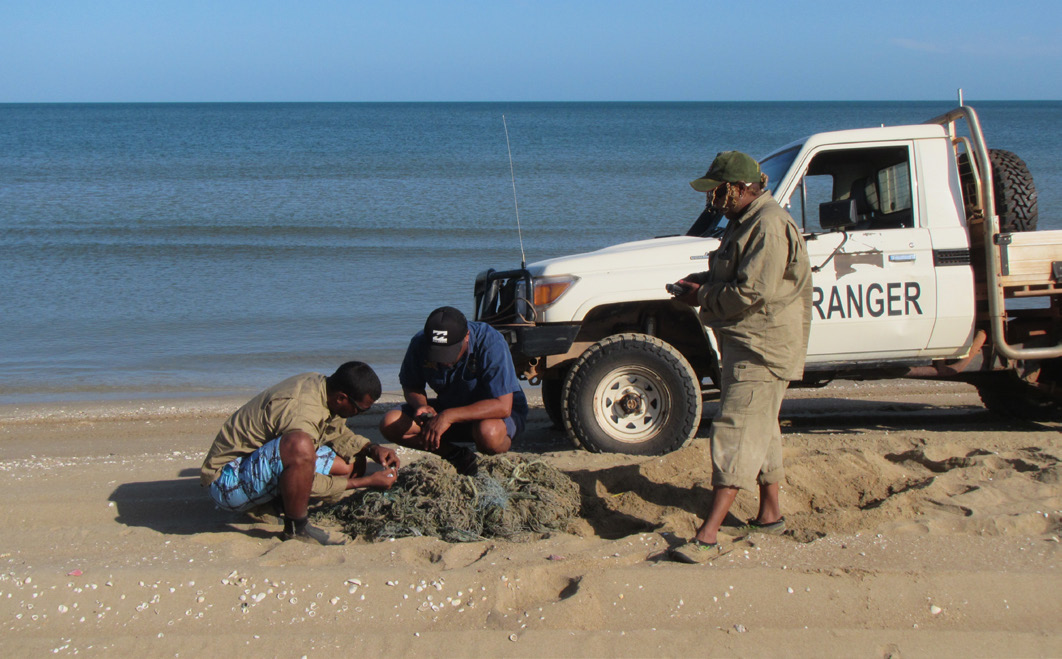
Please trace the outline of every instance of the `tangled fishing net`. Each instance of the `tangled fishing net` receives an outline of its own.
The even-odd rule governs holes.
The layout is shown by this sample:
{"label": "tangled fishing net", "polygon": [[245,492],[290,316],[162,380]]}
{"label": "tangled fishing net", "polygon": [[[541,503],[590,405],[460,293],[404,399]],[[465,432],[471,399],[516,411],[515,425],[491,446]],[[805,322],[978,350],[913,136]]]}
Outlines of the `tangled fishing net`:
{"label": "tangled fishing net", "polygon": [[579,489],[568,476],[541,460],[507,455],[480,457],[478,473],[473,477],[459,475],[449,463],[431,457],[399,470],[395,484],[388,490],[359,490],[337,504],[316,513],[316,519],[338,525],[348,534],[374,540],[415,536],[434,536],[450,542],[469,542],[491,537],[511,538],[519,535],[565,529],[580,510]]}

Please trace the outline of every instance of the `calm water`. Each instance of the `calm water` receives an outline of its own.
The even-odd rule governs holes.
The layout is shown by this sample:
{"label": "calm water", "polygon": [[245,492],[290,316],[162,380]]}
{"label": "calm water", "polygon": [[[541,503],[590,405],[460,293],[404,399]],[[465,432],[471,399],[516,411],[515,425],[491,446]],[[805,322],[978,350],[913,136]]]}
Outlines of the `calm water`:
{"label": "calm water", "polygon": [[[509,128],[527,261],[685,230],[704,202],[686,183],[703,173],[715,152],[736,147],[758,156],[794,139],[820,130],[918,122],[947,110],[952,103],[898,103],[308,104],[0,105],[0,403],[54,400],[243,392],[307,369],[330,372],[341,361],[358,358],[376,365],[387,389],[397,389],[397,367],[409,337],[434,307],[449,303],[471,313],[473,276],[485,267],[514,268],[521,261],[502,114]],[[1027,161],[1039,187],[1042,228],[1062,228],[1061,102],[997,102],[977,104],[990,146],[1013,150]]]}

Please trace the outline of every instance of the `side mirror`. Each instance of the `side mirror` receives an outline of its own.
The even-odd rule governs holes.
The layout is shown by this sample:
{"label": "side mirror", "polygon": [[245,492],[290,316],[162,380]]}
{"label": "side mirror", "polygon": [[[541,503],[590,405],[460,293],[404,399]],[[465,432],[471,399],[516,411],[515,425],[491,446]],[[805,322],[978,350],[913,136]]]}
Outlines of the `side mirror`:
{"label": "side mirror", "polygon": [[842,230],[853,227],[860,221],[856,211],[856,203],[854,199],[848,199],[819,204],[819,223],[822,228],[829,230]]}

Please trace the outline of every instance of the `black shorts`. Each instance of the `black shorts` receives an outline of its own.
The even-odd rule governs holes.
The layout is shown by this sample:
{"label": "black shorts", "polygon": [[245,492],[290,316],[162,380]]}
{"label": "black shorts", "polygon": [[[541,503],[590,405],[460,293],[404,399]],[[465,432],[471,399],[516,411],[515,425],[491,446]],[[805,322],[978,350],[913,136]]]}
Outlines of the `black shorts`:
{"label": "black shorts", "polygon": [[[444,441],[457,442],[474,442],[473,428],[475,422],[462,422],[453,424],[443,436]],[[523,431],[525,426],[525,419],[514,414],[504,419],[508,435],[511,440],[515,440]],[[403,414],[412,419],[415,409],[405,402],[400,408]],[[438,400],[430,399],[428,405],[440,411],[436,406]]]}

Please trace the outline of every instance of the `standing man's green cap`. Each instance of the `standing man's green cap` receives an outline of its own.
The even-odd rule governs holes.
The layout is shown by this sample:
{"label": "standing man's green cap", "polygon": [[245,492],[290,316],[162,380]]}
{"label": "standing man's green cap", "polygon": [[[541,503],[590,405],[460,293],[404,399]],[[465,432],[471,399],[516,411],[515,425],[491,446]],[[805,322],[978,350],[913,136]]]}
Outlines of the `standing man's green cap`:
{"label": "standing man's green cap", "polygon": [[724,183],[758,183],[762,174],[758,162],[747,154],[737,151],[720,152],[713,161],[706,175],[689,183],[692,188],[700,192],[709,192]]}

